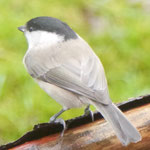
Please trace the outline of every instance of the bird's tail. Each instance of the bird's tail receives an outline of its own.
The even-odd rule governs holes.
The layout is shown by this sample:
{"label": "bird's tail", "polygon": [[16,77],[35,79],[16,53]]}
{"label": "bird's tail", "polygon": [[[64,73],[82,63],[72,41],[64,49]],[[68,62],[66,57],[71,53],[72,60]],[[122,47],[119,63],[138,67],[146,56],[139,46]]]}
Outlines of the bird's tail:
{"label": "bird's tail", "polygon": [[112,103],[108,105],[103,105],[97,102],[93,102],[94,105],[97,109],[110,124],[114,130],[117,136],[123,145],[125,145],[125,146],[132,142],[135,143],[141,140],[141,136],[139,132],[137,130],[127,119],[123,113],[119,110],[117,106],[116,106]]}

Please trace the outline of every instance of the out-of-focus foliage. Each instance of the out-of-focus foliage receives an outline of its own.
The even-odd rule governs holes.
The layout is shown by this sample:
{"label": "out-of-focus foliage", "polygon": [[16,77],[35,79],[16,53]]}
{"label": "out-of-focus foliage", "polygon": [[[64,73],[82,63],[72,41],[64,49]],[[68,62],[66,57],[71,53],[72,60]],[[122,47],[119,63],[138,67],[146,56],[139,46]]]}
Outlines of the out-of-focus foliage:
{"label": "out-of-focus foliage", "polygon": [[[39,16],[50,16],[58,18],[66,22],[81,36],[88,42],[99,57],[100,57],[105,69],[111,98],[115,102],[123,101],[130,97],[146,94],[150,92],[149,83],[150,85],[150,5],[149,0],[124,0],[120,1],[116,0],[48,0],[0,0],[0,145],[9,141],[14,140],[21,136],[25,132],[32,129],[33,125],[42,122],[47,122],[51,116],[60,110],[62,107],[53,100],[43,91],[38,86],[27,73],[22,63],[22,60],[27,48],[27,43],[22,33],[17,30],[18,26],[22,25],[31,18]],[[83,114],[83,109],[74,109],[66,112],[60,117],[67,119]]]}

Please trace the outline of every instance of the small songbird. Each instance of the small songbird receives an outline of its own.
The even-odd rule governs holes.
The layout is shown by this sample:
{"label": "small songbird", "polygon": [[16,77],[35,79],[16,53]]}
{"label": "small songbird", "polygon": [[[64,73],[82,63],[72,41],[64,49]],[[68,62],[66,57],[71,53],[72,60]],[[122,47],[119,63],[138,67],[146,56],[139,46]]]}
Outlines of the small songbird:
{"label": "small songbird", "polygon": [[24,26],[20,26],[18,29],[23,32],[27,40],[28,44],[28,49],[24,57],[23,61],[28,72],[45,92],[58,102],[63,107],[61,111],[54,115],[49,121],[53,122],[57,121],[57,117],[61,114],[66,110],[77,107],[86,106],[86,112],[91,112],[89,108],[90,105],[94,105],[96,108],[110,124],[114,130],[117,136],[123,145],[127,145],[132,142],[136,143],[141,140],[141,136],[135,127],[129,122],[125,116],[112,102],[109,95],[106,78],[102,64],[100,60],[96,55],[88,44],[76,33],[65,23],[56,18],[48,17],[39,17],[29,20]]}

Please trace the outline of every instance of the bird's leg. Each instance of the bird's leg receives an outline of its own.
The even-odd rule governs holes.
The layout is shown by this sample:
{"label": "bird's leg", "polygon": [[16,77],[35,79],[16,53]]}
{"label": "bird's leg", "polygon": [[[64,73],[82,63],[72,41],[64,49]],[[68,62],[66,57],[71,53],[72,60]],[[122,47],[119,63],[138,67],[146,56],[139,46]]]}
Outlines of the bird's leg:
{"label": "bird's leg", "polygon": [[86,115],[90,114],[92,121],[94,121],[94,115],[92,111],[90,109],[90,105],[89,105],[85,108],[84,113],[84,115]]}
{"label": "bird's leg", "polygon": [[49,122],[51,123],[55,122],[53,123],[59,123],[63,125],[63,130],[61,134],[61,138],[64,134],[65,129],[66,131],[66,124],[64,120],[60,118],[58,120],[57,117],[59,116],[65,111],[68,109],[63,109],[65,108],[62,109],[57,113],[51,117]]}
{"label": "bird's leg", "polygon": [[60,116],[65,110],[66,112],[66,109],[61,109],[61,110],[50,118],[50,122],[55,122],[55,121],[59,115]]}

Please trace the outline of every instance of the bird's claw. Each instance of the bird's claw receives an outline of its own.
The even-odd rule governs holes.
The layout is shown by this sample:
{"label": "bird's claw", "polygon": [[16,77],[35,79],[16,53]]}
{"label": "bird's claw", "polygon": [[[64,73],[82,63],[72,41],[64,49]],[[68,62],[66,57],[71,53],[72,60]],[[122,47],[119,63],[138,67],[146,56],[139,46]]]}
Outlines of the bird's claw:
{"label": "bird's claw", "polygon": [[61,118],[57,119],[56,119],[53,115],[50,119],[49,123],[60,123],[63,127],[63,129],[61,133],[61,137],[63,137],[65,130],[67,129],[65,121]]}
{"label": "bird's claw", "polygon": [[93,111],[90,110],[89,105],[85,110],[84,116],[85,115],[89,115],[90,114],[92,121],[93,123],[94,119],[94,115]]}

